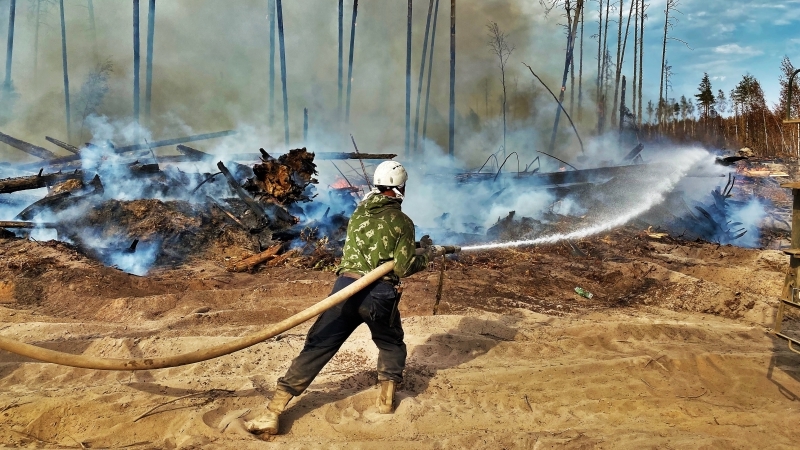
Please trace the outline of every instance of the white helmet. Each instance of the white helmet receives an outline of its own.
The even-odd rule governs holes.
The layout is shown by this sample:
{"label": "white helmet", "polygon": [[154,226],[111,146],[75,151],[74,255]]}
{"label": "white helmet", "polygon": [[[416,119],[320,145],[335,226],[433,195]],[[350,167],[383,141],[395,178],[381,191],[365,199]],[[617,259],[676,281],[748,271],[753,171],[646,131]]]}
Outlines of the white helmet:
{"label": "white helmet", "polygon": [[396,187],[401,187],[405,185],[408,177],[406,170],[400,163],[393,161],[385,161],[378,165],[374,172],[373,183],[375,186]]}

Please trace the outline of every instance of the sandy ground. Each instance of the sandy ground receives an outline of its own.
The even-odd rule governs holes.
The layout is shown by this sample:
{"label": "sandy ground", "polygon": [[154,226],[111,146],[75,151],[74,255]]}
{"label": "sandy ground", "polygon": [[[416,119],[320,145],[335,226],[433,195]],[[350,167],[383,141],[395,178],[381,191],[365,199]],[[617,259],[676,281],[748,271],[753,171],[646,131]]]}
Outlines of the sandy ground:
{"label": "sandy ground", "polygon": [[[437,266],[408,279],[401,307],[409,354],[406,376],[394,415],[380,415],[375,408],[376,350],[365,327],[359,328],[304,396],[294,399],[283,417],[280,435],[261,441],[242,432],[238,419],[257,415],[274,390],[275,382],[301,348],[309,323],[243,351],[206,362],[170,369],[136,372],[93,371],[41,363],[0,351],[0,444],[12,448],[400,448],[407,449],[470,448],[480,449],[523,448],[797,448],[800,399],[800,358],[769,333],[789,259],[777,250],[750,250],[705,243],[650,239],[636,229],[623,229],[575,243],[581,254],[564,245],[463,255],[447,264],[440,316],[431,315],[439,274]],[[262,329],[326,297],[335,278],[331,273],[286,267],[270,268],[250,275],[225,272],[223,256],[137,277],[94,263],[62,244],[0,238],[0,335],[60,351],[116,358],[172,355],[226,342]],[[574,294],[575,285],[595,293],[591,300]]]}

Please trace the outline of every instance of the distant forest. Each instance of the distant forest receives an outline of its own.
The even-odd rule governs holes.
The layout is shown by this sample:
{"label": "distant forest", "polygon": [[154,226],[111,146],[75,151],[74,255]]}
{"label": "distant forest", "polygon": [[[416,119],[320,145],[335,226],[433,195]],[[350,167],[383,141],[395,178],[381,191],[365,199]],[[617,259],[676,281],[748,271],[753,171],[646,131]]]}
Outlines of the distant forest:
{"label": "distant forest", "polygon": [[780,102],[772,105],[767,105],[760,82],[750,74],[745,74],[734,88],[727,94],[720,89],[715,91],[707,73],[702,77],[696,93],[690,96],[682,95],[679,99],[671,98],[662,101],[658,108],[651,100],[645,108],[645,120],[639,119],[641,139],[649,140],[664,137],[683,143],[699,143],[707,147],[733,150],[748,147],[761,156],[800,156],[800,123],[783,123],[787,118],[787,107],[791,119],[800,118],[800,91],[797,76],[793,82],[791,104],[789,105],[789,80],[796,70],[789,58],[785,56],[780,65]]}

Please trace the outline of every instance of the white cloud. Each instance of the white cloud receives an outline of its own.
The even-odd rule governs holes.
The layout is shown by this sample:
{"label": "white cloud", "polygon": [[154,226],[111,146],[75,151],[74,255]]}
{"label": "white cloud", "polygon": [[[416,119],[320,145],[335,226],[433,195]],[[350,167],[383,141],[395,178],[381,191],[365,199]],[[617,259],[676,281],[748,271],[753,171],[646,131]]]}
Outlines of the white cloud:
{"label": "white cloud", "polygon": [[751,46],[747,46],[743,47],[737,44],[726,44],[715,47],[713,50],[716,53],[728,55],[755,56],[763,54],[763,50],[756,49]]}

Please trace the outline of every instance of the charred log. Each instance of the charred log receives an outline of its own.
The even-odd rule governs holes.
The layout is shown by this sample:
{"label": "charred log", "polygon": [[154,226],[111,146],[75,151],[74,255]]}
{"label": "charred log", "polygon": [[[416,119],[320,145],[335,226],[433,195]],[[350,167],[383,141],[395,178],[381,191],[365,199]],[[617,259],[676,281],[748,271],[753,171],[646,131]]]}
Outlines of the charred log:
{"label": "charred log", "polygon": [[0,180],[0,194],[7,193],[11,193],[20,191],[45,187],[68,180],[75,179],[83,179],[83,171],[78,171],[63,173],[60,172],[42,175],[41,170],[38,175],[23,177],[19,177]]}
{"label": "charred log", "polygon": [[283,244],[279,243],[258,254],[252,256],[244,259],[228,267],[227,270],[233,272],[244,272],[252,269],[257,265],[267,261],[275,257],[280,250]]}
{"label": "charred log", "polygon": [[[217,138],[232,135],[237,131],[229,130],[220,132],[189,136],[153,142],[148,144],[137,144],[121,147],[115,147],[112,145],[104,145],[101,149],[117,154],[123,154],[138,151],[202,140]],[[37,168],[43,164],[53,166],[66,164],[77,161],[81,159],[81,155],[72,155],[56,158],[54,156],[50,159],[44,162],[20,165],[16,167],[23,169],[28,168]],[[87,148],[93,147],[97,148],[97,146],[87,145]]]}
{"label": "charred log", "polygon": [[39,223],[23,221],[0,221],[0,228],[13,229],[24,229],[47,228],[56,228],[59,226],[57,224],[49,223]]}
{"label": "charred log", "polygon": [[82,204],[87,204],[92,202],[104,193],[104,188],[99,176],[95,176],[90,185],[94,189],[90,192],[83,195],[75,195],[70,191],[66,191],[47,197],[35,202],[26,208],[15,217],[15,220],[19,220],[28,221],[43,211],[48,210],[55,212],[59,212],[72,207],[76,207]]}
{"label": "charred log", "polygon": [[36,157],[47,160],[49,159],[56,158],[56,155],[50,151],[46,149],[21,140],[0,132],[0,142],[4,142],[10,146]]}
{"label": "charred log", "polygon": [[80,153],[80,149],[72,145],[51,137],[45,136],[46,140],[76,155]]}

